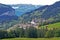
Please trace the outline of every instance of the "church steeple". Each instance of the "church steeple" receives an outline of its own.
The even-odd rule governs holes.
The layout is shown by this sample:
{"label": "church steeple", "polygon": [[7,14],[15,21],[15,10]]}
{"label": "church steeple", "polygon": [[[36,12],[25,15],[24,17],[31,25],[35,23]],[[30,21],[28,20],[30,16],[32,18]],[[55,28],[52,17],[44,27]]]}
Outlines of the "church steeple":
{"label": "church steeple", "polygon": [[34,18],[31,22],[31,24],[36,24]]}

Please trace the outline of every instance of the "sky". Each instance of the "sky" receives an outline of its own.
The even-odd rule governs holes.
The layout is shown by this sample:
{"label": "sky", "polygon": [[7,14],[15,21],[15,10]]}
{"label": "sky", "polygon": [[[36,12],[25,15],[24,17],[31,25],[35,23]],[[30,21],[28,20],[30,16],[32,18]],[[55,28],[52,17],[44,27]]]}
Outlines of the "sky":
{"label": "sky", "polygon": [[28,4],[39,5],[50,5],[56,2],[56,1],[60,1],[60,0],[0,0],[0,3],[7,4]]}

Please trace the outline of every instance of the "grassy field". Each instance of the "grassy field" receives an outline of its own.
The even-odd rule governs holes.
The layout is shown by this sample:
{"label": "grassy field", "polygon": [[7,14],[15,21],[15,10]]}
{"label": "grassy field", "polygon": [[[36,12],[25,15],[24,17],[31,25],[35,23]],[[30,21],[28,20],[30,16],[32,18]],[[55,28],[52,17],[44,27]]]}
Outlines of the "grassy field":
{"label": "grassy field", "polygon": [[60,28],[60,22],[52,24],[50,24],[47,26],[50,28]]}
{"label": "grassy field", "polygon": [[[49,23],[48,28],[60,28],[60,22],[56,23],[50,24]],[[41,26],[44,27],[46,26]]]}
{"label": "grassy field", "polygon": [[60,38],[12,38],[10,39],[0,39],[1,40],[60,40]]}

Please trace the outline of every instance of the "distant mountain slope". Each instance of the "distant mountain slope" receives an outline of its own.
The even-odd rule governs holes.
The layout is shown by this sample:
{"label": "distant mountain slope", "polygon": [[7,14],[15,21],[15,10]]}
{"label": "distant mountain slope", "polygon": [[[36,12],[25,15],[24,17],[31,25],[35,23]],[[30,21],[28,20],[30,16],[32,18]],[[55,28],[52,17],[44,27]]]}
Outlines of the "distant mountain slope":
{"label": "distant mountain slope", "polygon": [[27,12],[29,12],[36,9],[40,7],[40,5],[36,5],[28,4],[18,4],[16,5],[12,5],[12,6],[15,10],[15,12],[17,16],[21,16],[23,14]]}
{"label": "distant mountain slope", "polygon": [[21,16],[20,17],[20,22],[27,22],[32,20],[32,19],[40,21],[40,19],[45,20],[56,21],[60,21],[60,1],[57,2],[52,5],[46,5],[39,8],[33,11],[29,12],[26,13]]}
{"label": "distant mountain slope", "polygon": [[11,6],[3,4],[0,4],[0,30],[8,29],[9,28],[13,25],[15,24],[16,20],[18,20],[18,18],[15,14],[15,8],[14,10]]}
{"label": "distant mountain slope", "polygon": [[18,18],[15,14],[15,11],[12,7],[8,5],[0,4],[0,21],[1,23],[10,21],[15,20]]}

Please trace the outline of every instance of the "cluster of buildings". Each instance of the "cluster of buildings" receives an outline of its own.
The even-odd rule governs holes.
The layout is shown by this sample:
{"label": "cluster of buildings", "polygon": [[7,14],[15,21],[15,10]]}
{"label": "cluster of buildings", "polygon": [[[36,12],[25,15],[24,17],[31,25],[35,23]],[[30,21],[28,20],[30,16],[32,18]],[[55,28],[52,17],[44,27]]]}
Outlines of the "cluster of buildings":
{"label": "cluster of buildings", "polygon": [[39,25],[36,21],[35,23],[35,20],[30,21],[32,22],[27,23],[23,24],[25,23],[17,24],[17,27],[22,28],[26,29],[25,28],[33,27],[38,28],[38,24]]}

